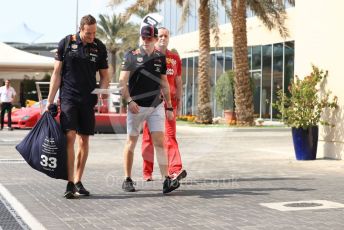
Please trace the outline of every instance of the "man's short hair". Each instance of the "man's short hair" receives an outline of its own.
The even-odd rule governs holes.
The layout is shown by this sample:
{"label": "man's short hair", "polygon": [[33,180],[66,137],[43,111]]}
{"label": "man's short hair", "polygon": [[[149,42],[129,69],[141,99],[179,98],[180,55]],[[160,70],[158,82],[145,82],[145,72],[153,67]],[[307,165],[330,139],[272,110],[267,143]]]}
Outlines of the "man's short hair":
{"label": "man's short hair", "polygon": [[168,30],[166,27],[159,27],[158,30],[162,29],[165,30],[170,34],[169,28]]}
{"label": "man's short hair", "polygon": [[140,35],[143,37],[158,37],[158,30],[155,26],[151,25],[146,25],[141,28]]}
{"label": "man's short hair", "polygon": [[90,15],[86,15],[81,18],[80,25],[80,29],[83,29],[84,27],[84,25],[91,25],[96,24],[96,20],[93,16],[89,14]]}

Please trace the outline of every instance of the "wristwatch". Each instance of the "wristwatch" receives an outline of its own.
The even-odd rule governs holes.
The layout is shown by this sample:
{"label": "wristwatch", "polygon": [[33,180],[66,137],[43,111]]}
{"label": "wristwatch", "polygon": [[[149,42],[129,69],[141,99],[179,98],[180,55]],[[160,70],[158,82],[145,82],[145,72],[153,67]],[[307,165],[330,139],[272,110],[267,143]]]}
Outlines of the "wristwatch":
{"label": "wristwatch", "polygon": [[167,107],[166,110],[174,112],[172,111],[174,110],[173,107]]}

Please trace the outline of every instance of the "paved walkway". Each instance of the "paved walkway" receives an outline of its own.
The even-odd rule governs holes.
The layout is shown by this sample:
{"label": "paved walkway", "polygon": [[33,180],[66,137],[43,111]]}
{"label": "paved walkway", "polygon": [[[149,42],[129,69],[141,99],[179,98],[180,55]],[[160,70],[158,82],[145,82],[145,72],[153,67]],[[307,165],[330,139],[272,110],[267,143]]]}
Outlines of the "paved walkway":
{"label": "paved walkway", "polygon": [[[295,161],[290,130],[281,128],[234,129],[226,128],[206,128],[178,126],[178,136],[184,165],[189,174],[178,190],[166,195],[162,195],[162,181],[156,167],[153,182],[143,182],[141,175],[142,160],[139,153],[140,145],[136,148],[133,175],[138,191],[134,193],[122,193],[121,186],[123,178],[122,157],[125,135],[99,134],[91,138],[91,150],[83,181],[86,188],[91,191],[92,196],[69,201],[62,197],[65,187],[65,181],[52,179],[31,169],[27,164],[20,161],[21,157],[13,147],[25,136],[28,131],[0,131],[0,229],[28,228],[37,229],[199,229],[329,229],[344,229],[344,208],[325,208],[318,203],[324,200],[344,204],[344,170],[343,161],[319,159],[315,161]],[[297,206],[296,211],[281,211],[261,205],[262,203],[287,202],[302,201],[290,206]],[[2,206],[12,210],[12,215],[18,224],[9,228],[1,219],[5,214],[1,210],[1,199]],[[304,210],[301,206],[307,206],[308,200],[317,200],[308,203],[321,209]]]}

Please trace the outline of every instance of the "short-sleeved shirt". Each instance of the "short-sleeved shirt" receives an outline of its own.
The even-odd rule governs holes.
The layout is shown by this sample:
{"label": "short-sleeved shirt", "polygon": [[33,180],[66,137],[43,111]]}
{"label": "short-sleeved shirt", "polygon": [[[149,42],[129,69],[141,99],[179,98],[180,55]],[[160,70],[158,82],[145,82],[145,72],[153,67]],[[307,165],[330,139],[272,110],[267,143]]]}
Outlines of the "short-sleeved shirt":
{"label": "short-sleeved shirt", "polygon": [[167,69],[166,73],[169,84],[170,89],[170,93],[172,102],[174,101],[176,94],[176,87],[175,80],[178,76],[180,79],[181,75],[181,61],[179,55],[176,53],[166,50],[166,63]]}
{"label": "short-sleeved shirt", "polygon": [[62,79],[60,89],[60,96],[61,100],[73,103],[79,103],[83,104],[96,103],[96,95],[90,94],[96,87],[96,72],[101,69],[107,69],[108,67],[107,53],[105,45],[99,40],[95,39],[93,43],[88,43],[83,45],[79,32],[75,35],[72,35],[64,57],[65,44],[68,36],[60,41],[58,45],[58,49],[55,56],[55,60],[62,61],[64,62],[62,72]]}
{"label": "short-sleeved shirt", "polygon": [[129,82],[129,92],[130,96],[139,106],[146,107],[155,107],[163,101],[160,96],[161,90],[161,75],[166,75],[166,57],[160,52],[156,50],[149,56],[146,54],[142,47],[138,49],[130,51],[126,54],[122,63],[121,71],[130,71]]}
{"label": "short-sleeved shirt", "polygon": [[7,103],[12,101],[12,99],[16,94],[16,92],[13,87],[9,86],[8,89],[6,86],[2,86],[1,88],[0,86],[0,102],[3,103],[3,102]]}

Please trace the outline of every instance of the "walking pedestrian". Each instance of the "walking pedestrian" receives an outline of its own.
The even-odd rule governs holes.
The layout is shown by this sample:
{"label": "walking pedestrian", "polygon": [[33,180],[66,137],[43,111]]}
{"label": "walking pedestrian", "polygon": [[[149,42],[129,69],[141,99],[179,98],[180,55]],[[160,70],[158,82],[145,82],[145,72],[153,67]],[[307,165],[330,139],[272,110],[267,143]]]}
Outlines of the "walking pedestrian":
{"label": "walking pedestrian", "polygon": [[[181,106],[182,89],[181,68],[181,61],[178,54],[170,51],[168,48],[170,34],[167,28],[162,27],[158,29],[158,40],[154,47],[166,56],[166,61],[167,69],[166,73],[170,90],[170,94],[173,110],[173,119],[171,120],[166,119],[165,124],[165,147],[167,152],[170,178],[180,180],[186,177],[187,173],[182,167],[182,162],[177,140],[176,137],[176,116],[180,114]],[[145,122],[143,130],[142,145],[143,169],[143,176],[145,181],[151,181],[154,164],[154,149],[150,131],[146,123]]]}
{"label": "walking pedestrian", "polygon": [[11,86],[10,87],[10,82],[9,80],[5,80],[5,85],[0,87],[0,94],[1,114],[1,130],[3,130],[4,126],[4,119],[6,111],[7,111],[8,120],[7,124],[8,128],[8,130],[12,131],[13,130],[12,125],[11,114],[12,112],[13,102],[16,95],[16,93],[15,89]]}
{"label": "walking pedestrian", "polygon": [[[151,25],[147,25],[142,27],[140,32],[142,43],[140,47],[127,53],[122,64],[122,70],[120,74],[120,86],[123,86],[122,95],[126,100],[128,105],[127,122],[127,140],[124,151],[124,163],[125,179],[122,185],[123,190],[129,192],[134,192],[135,188],[131,176],[133,161],[134,150],[144,121],[146,121],[149,127],[156,152],[161,173],[165,179],[163,185],[163,193],[168,193],[178,188],[180,184],[177,180],[172,180],[168,174],[168,168],[167,155],[164,148],[164,135],[165,117],[170,120],[173,119],[173,109],[170,97],[170,92],[168,82],[166,75],[166,60],[165,56],[154,48],[155,43],[157,40],[158,32],[157,28]],[[165,109],[161,97],[162,90],[166,103]]]}
{"label": "walking pedestrian", "polygon": [[[53,103],[57,90],[60,89],[60,100],[61,112],[60,119],[62,128],[67,137],[68,181],[64,197],[68,199],[74,198],[78,195],[90,195],[90,191],[86,190],[81,181],[88,156],[89,150],[89,136],[94,134],[95,122],[95,117],[94,108],[97,102],[97,95],[91,93],[96,87],[96,72],[99,71],[100,79],[99,84],[100,88],[108,88],[109,84],[108,61],[106,47],[99,39],[95,38],[97,27],[96,20],[92,15],[87,15],[81,18],[79,30],[76,34],[67,36],[59,42],[58,49],[56,53],[54,69],[51,79],[47,107]],[[75,174],[74,171],[75,157],[74,144],[77,139],[78,145]],[[101,95],[103,99],[107,95]]]}

